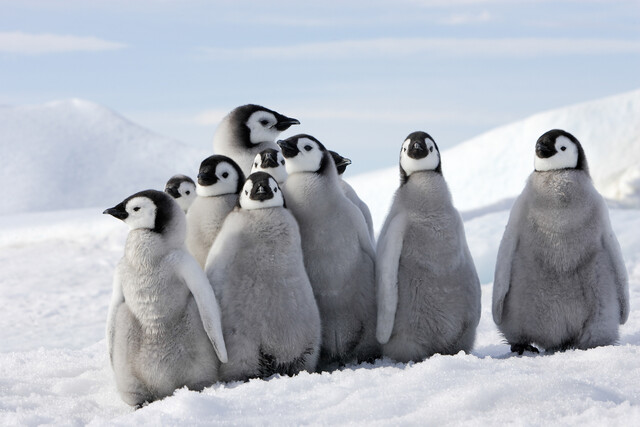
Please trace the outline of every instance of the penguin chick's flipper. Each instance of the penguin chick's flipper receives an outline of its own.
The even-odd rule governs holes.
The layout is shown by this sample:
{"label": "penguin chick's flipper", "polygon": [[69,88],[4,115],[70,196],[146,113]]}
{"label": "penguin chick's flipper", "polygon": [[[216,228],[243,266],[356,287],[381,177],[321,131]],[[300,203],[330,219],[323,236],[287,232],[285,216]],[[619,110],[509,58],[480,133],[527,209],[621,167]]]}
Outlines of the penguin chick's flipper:
{"label": "penguin chick's flipper", "polygon": [[520,343],[516,344],[512,344],[510,350],[511,348],[511,352],[518,353],[518,355],[523,355],[524,351],[528,351],[534,353],[539,353],[539,350],[535,347],[530,344],[523,343]]}

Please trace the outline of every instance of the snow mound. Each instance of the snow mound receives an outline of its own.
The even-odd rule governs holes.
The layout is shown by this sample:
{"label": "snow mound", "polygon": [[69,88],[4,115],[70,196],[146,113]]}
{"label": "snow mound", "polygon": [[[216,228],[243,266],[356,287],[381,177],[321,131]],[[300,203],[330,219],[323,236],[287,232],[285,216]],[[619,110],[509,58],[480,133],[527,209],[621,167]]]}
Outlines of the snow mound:
{"label": "snow mound", "polygon": [[[564,129],[576,136],[583,146],[595,186],[605,198],[620,202],[621,205],[640,206],[640,89],[628,93],[537,114],[521,121],[497,128],[442,152],[443,173],[452,193],[456,207],[462,211],[474,210],[515,197],[522,191],[527,177],[533,170],[534,142],[546,131],[556,128]],[[368,173],[348,179],[365,201],[379,200],[380,194],[388,194],[388,190],[397,188],[399,181],[399,170],[395,167],[379,172]],[[386,211],[371,213],[379,222],[384,218]],[[387,208],[390,200],[386,200]],[[401,143],[398,139],[398,149]]]}
{"label": "snow mound", "polygon": [[110,110],[89,102],[75,99],[34,106],[0,107],[0,156],[3,160],[0,178],[5,183],[4,202],[0,207],[0,215],[19,212],[76,209],[95,206],[110,207],[134,192],[149,188],[162,189],[169,177],[176,173],[195,175],[200,161],[208,155],[208,150],[195,148],[157,135],[132,123]]}

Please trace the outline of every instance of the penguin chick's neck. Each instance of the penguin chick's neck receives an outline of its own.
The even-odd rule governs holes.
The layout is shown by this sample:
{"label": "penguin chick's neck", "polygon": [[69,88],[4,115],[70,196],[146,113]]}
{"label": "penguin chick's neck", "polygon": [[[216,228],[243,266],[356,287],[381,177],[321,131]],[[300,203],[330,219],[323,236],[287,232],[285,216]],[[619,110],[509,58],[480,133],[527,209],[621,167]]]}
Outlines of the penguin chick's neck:
{"label": "penguin chick's neck", "polygon": [[440,172],[433,170],[421,171],[415,172],[410,175],[405,183],[400,186],[399,193],[406,194],[405,200],[415,204],[417,208],[432,211],[442,207],[452,205],[451,195],[443,176]]}
{"label": "penguin chick's neck", "polygon": [[529,178],[529,184],[534,191],[535,202],[541,206],[560,207],[575,203],[579,203],[588,200],[588,194],[589,190],[593,190],[593,185],[589,174],[584,171],[575,169],[562,169],[564,170],[540,171],[534,171]]}
{"label": "penguin chick's neck", "polygon": [[141,269],[151,269],[157,265],[157,261],[173,250],[181,247],[175,239],[166,239],[166,235],[146,229],[137,229],[129,232],[125,245],[125,255],[129,263]]}

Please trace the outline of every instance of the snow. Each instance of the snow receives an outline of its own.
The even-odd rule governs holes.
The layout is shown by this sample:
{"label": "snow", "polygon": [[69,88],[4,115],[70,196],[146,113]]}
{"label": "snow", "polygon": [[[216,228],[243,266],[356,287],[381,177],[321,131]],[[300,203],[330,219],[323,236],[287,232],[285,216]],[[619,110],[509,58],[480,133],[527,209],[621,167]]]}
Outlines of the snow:
{"label": "snow", "polygon": [[[621,327],[620,345],[554,354],[514,356],[499,335],[491,318],[491,292],[496,253],[513,198],[521,189],[532,166],[532,138],[527,139],[525,155],[514,149],[512,155],[497,162],[495,168],[473,170],[472,161],[456,174],[453,155],[472,160],[477,155],[476,146],[486,145],[486,150],[492,150],[495,139],[481,136],[462,146],[443,152],[443,169],[458,203],[462,203],[466,235],[482,284],[482,313],[475,349],[471,355],[435,356],[421,363],[397,364],[387,359],[360,366],[349,366],[337,372],[255,380],[244,383],[217,384],[199,393],[181,389],[172,396],[135,411],[119,400],[106,352],[104,329],[113,271],[122,253],[127,226],[101,213],[109,204],[79,209],[45,212],[27,203],[31,212],[13,211],[0,216],[0,412],[0,425],[108,425],[258,425],[343,424],[369,425],[504,424],[634,425],[640,422],[640,235],[640,208],[627,197],[612,197],[619,202],[610,211],[612,223],[621,245],[630,277],[631,314],[627,323]],[[378,231],[399,180],[397,167],[349,179],[370,206]],[[585,148],[594,175],[602,160],[624,172],[640,163],[640,154],[621,138],[609,143],[605,154],[590,156],[590,148]],[[526,155],[526,170],[504,171],[505,184],[478,196],[483,184],[492,182],[510,160]],[[637,127],[636,121],[605,123],[604,107],[590,119],[595,127]],[[617,103],[636,106],[640,91],[601,101],[615,110]],[[134,192],[117,184],[112,204]],[[626,173],[617,173],[601,179],[617,188]],[[580,122],[574,106],[556,113]],[[585,126],[581,132],[594,136],[600,131]],[[460,184],[465,175],[475,175],[468,186]],[[64,165],[53,149],[50,161]],[[8,165],[25,154],[15,151]],[[499,135],[515,123],[487,134]],[[520,186],[514,190],[507,188],[507,180]],[[89,164],[96,160],[75,158]],[[121,173],[129,164],[121,162]],[[618,136],[630,131],[618,129]],[[54,126],[54,117],[45,121]]]}

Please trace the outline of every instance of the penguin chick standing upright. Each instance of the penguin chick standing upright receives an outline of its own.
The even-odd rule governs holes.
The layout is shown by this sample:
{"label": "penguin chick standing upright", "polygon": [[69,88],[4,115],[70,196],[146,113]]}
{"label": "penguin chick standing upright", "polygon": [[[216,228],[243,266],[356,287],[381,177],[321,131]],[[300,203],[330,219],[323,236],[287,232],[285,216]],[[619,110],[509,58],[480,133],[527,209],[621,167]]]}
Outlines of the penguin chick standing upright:
{"label": "penguin chick standing upright", "polygon": [[461,351],[470,352],[474,344],[476,328],[480,319],[481,293],[479,279],[466,240],[462,220],[452,203],[451,196],[442,173],[439,149],[433,139],[426,132],[413,132],[402,143],[400,158],[401,182],[379,238],[377,252],[377,269],[378,315],[377,338],[383,344],[383,355],[402,362],[420,361],[435,354],[455,354]]}
{"label": "penguin chick standing upright", "polygon": [[196,189],[197,195],[187,214],[187,229],[186,246],[189,251],[203,268],[209,251],[227,214],[232,211],[237,202],[239,193],[244,182],[244,175],[236,163],[228,157],[220,155],[214,155],[207,158],[201,163],[198,176]]}
{"label": "penguin chick standing upright", "polygon": [[290,118],[261,106],[252,104],[248,104],[235,108],[220,122],[214,135],[213,144],[213,153],[225,155],[231,158],[239,165],[245,176],[249,175],[255,155],[268,148],[277,149],[275,141],[278,136],[292,125],[301,124],[297,119]]}
{"label": "penguin chick standing upright", "polygon": [[206,273],[219,298],[222,311],[223,327],[230,362],[221,366],[220,377],[223,381],[241,381],[256,377],[267,377],[274,374],[293,375],[303,370],[315,371],[320,341],[320,319],[318,310],[304,265],[299,230],[295,219],[285,207],[282,193],[274,178],[265,172],[256,172],[248,177],[239,199],[239,207],[228,215],[208,256]]}
{"label": "penguin chick standing upright", "polygon": [[147,190],[132,195],[116,206],[103,212],[123,221],[131,228],[126,241],[124,255],[117,266],[113,283],[113,292],[107,320],[107,345],[118,390],[123,400],[131,406],[138,406],[172,394],[175,389],[185,386],[196,391],[217,381],[218,363],[228,361],[223,338],[219,307],[214,294],[205,275],[191,255],[184,251],[185,215],[169,195],[159,191]]}
{"label": "penguin chick standing upright", "polygon": [[591,180],[584,151],[578,140],[567,132],[555,129],[543,134],[538,140],[535,147],[534,168],[522,193],[515,202],[499,248],[494,281],[492,314],[497,327],[511,346],[511,351],[521,354],[525,351],[539,352],[534,343],[549,351],[563,350],[571,348],[585,349],[617,342],[619,324],[625,324],[629,314],[628,278],[620,247],[611,226],[605,201],[595,189]]}
{"label": "penguin chick standing upright", "polygon": [[340,186],[335,164],[325,147],[314,137],[302,134],[278,142],[286,160],[285,165],[289,174],[284,188],[288,206],[299,224],[305,265],[318,306],[322,323],[322,339],[319,369],[332,369],[349,362],[371,360],[380,355],[380,347],[375,338],[376,301],[375,294],[375,253],[363,216],[357,207],[346,198]]}
{"label": "penguin chick standing upright", "polygon": [[375,242],[372,217],[369,209],[365,202],[361,200],[355,191],[342,177],[342,176],[346,169],[346,167],[352,163],[350,159],[344,157],[334,151],[329,150],[330,153],[336,165],[337,171],[340,178],[340,184],[344,193],[348,199],[352,201],[360,210],[365,219],[372,242]]}
{"label": "penguin chick standing upright", "polygon": [[270,174],[276,181],[279,185],[283,185],[287,177],[284,158],[279,150],[273,149],[265,149],[256,155],[252,166],[251,173],[253,173],[261,171]]}
{"label": "penguin chick standing upright", "polygon": [[189,176],[178,174],[171,177],[166,184],[165,188],[165,192],[173,197],[178,204],[182,209],[185,214],[196,197],[196,186],[194,181]]}

